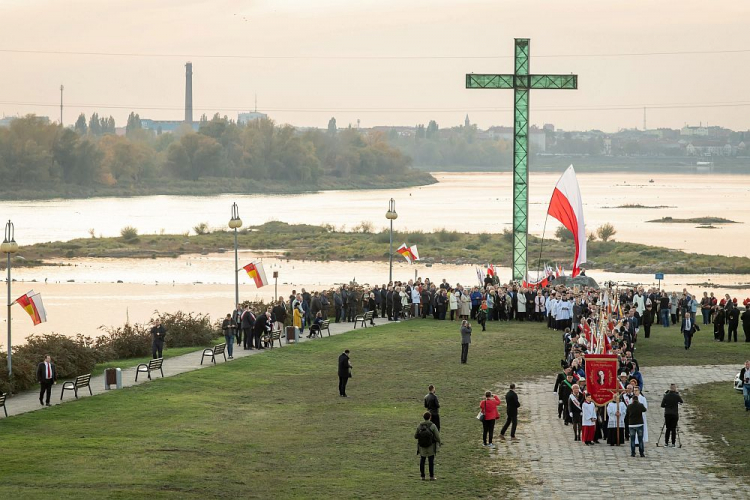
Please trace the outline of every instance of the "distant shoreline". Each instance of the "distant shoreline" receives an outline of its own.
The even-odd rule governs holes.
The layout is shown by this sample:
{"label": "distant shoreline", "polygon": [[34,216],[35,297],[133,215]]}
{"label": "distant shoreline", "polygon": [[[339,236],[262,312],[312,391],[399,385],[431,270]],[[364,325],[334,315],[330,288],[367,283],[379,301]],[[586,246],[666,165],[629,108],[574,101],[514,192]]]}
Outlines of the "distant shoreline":
{"label": "distant shoreline", "polygon": [[395,189],[430,185],[439,182],[429,173],[413,169],[399,177],[385,176],[373,176],[341,180],[327,177],[314,186],[277,182],[255,181],[251,179],[206,179],[194,182],[186,181],[172,181],[160,185],[159,180],[149,184],[126,187],[83,187],[69,184],[41,186],[37,189],[19,188],[4,185],[0,190],[0,201],[29,201],[59,199],[124,198],[151,196],[209,196],[223,194],[243,194],[287,195],[315,193],[325,191],[348,190]]}

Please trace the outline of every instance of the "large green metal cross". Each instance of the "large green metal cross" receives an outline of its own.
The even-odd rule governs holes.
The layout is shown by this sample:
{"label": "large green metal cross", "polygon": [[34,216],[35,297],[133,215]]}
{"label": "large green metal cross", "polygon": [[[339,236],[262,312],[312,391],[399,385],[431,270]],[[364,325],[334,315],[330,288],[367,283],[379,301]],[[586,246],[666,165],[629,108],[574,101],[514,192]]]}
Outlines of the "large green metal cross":
{"label": "large green metal cross", "polygon": [[529,75],[530,39],[515,39],[515,74],[466,74],[466,89],[514,89],[513,197],[513,255],[512,270],[513,280],[519,281],[527,279],[528,193],[528,139],[529,93],[530,89],[577,89],[577,75]]}

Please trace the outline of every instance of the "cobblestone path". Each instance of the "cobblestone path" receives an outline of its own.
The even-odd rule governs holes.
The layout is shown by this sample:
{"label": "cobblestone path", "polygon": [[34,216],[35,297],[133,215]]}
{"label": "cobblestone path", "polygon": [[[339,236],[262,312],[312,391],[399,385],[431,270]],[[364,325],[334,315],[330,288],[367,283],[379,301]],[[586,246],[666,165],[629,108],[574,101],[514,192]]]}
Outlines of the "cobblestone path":
{"label": "cobblestone path", "polygon": [[[645,458],[631,457],[629,446],[611,447],[604,443],[589,447],[574,441],[572,428],[557,418],[557,395],[553,393],[554,377],[518,384],[518,393],[522,405],[517,436],[519,440],[514,442],[495,439],[497,447],[488,451],[498,460],[498,468],[516,467],[516,477],[522,485],[520,498],[566,499],[573,498],[653,498],[670,494],[674,499],[691,498],[737,498],[748,491],[747,487],[733,478],[714,473],[706,467],[721,468],[718,458],[708,451],[706,439],[694,431],[690,405],[690,387],[702,383],[726,381],[726,391],[733,391],[732,382],[737,370],[737,366],[674,366],[644,368],[645,395],[649,404],[648,419],[649,441],[646,445]],[[679,426],[682,448],[663,448],[664,436],[656,446],[663,423],[663,410],[660,405],[663,394],[671,383],[676,383],[686,402],[681,409]],[[515,460],[503,460],[512,456]]]}

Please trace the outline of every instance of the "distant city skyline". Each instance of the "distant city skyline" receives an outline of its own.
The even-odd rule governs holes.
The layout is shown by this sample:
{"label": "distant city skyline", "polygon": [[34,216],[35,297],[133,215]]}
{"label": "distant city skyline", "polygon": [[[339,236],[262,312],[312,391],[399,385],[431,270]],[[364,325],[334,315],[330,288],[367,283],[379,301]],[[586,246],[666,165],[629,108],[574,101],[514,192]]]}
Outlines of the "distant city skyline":
{"label": "distant city skyline", "polygon": [[237,1],[163,0],[157,3],[140,0],[105,2],[82,0],[72,3],[49,0],[9,0],[0,5],[5,30],[0,35],[0,116],[33,113],[59,120],[60,85],[65,85],[65,125],[72,125],[80,113],[113,116],[121,127],[131,111],[153,120],[178,120],[184,118],[184,64],[193,62],[193,117],[218,113],[236,119],[239,112],[253,110],[258,95],[258,109],[279,123],[324,128],[333,115],[340,126],[411,126],[436,120],[441,127],[461,125],[466,114],[481,128],[512,125],[512,91],[466,91],[463,78],[466,73],[512,73],[513,37],[531,37],[531,73],[578,73],[580,90],[561,92],[532,91],[531,122],[540,126],[547,122],[567,130],[599,129],[609,133],[625,128],[643,128],[645,106],[648,129],[679,128],[687,125],[717,125],[736,130],[750,130],[750,99],[746,87],[750,65],[750,31],[744,26],[750,17],[750,5],[728,0],[668,2],[637,0],[621,5],[574,0],[562,4],[538,1],[361,0],[357,2],[284,0]]}

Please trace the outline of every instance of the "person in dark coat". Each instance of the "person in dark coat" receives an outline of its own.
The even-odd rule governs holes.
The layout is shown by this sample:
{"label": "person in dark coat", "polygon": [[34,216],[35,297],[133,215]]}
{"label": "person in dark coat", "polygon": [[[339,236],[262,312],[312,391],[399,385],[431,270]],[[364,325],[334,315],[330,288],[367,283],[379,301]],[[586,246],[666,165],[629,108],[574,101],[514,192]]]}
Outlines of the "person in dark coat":
{"label": "person in dark coat", "polygon": [[387,316],[387,288],[385,284],[381,287],[380,292],[380,305],[379,305],[381,313],[381,318],[385,318],[389,316]]}
{"label": "person in dark coat", "polygon": [[243,311],[241,304],[237,304],[236,309],[232,312],[232,316],[231,318],[234,322],[236,326],[235,332],[236,336],[236,345],[240,345],[242,342],[242,336],[241,319]]}
{"label": "person in dark coat", "polygon": [[471,342],[471,334],[472,330],[470,324],[467,320],[463,320],[462,325],[460,330],[461,336],[462,349],[461,354],[461,363],[466,365],[468,355],[469,345]]}
{"label": "person in dark coat", "polygon": [[342,294],[340,290],[335,290],[333,298],[334,298],[335,320],[336,323],[339,323],[343,315],[343,301]]}
{"label": "person in dark coat", "polygon": [[162,357],[162,355],[166,333],[166,331],[159,318],[157,318],[154,323],[154,325],[150,331],[152,338],[152,355],[153,359],[157,359]]}
{"label": "person in dark coat", "polygon": [[339,357],[338,362],[339,391],[341,397],[348,397],[346,393],[346,387],[348,380],[351,376],[351,370],[352,366],[349,357],[350,352],[347,348]]}
{"label": "person in dark coat", "polygon": [[313,295],[311,299],[310,313],[313,318],[317,317],[317,313],[322,311],[322,303],[319,294],[316,290]]}
{"label": "person in dark coat", "polygon": [[741,316],[744,334],[745,336],[745,342],[750,342],[750,304],[745,310]]}
{"label": "person in dark coat", "polygon": [[726,316],[728,327],[728,332],[727,342],[731,342],[734,336],[734,342],[737,342],[737,338],[740,316],[739,308],[735,305],[727,309]]}
{"label": "person in dark coat", "polygon": [[[50,355],[46,355],[44,361],[38,364],[36,372],[36,377],[40,384],[41,389],[39,399],[41,405],[51,406],[50,400],[51,396],[51,388],[56,382],[57,377],[55,364],[52,361]],[[43,401],[46,395],[46,403]]]}
{"label": "person in dark coat", "polygon": [[243,346],[244,350],[252,349],[252,337],[251,333],[256,319],[252,312],[247,307],[242,314],[241,319],[240,325],[243,331]]}
{"label": "person in dark coat", "polygon": [[270,313],[267,312],[258,316],[252,328],[252,341],[255,348],[259,350],[264,348],[261,345],[261,338],[267,331],[270,320]]}
{"label": "person in dark coat", "polygon": [[725,313],[724,309],[719,308],[714,319],[714,333],[715,341],[723,342],[725,335]]}
{"label": "person in dark coat", "polygon": [[435,389],[434,385],[429,385],[428,389],[428,393],[424,399],[424,407],[428,410],[431,415],[431,421],[436,425],[438,432],[440,429],[440,423],[439,410],[440,406],[439,401],[435,393]]}
{"label": "person in dark coat", "polygon": [[501,439],[504,439],[505,433],[509,426],[511,427],[511,440],[516,440],[515,433],[517,427],[518,409],[521,406],[515,391],[515,384],[510,384],[509,389],[505,396],[506,408],[507,416],[506,421],[500,432]]}
{"label": "person in dark coat", "polygon": [[679,393],[675,384],[671,384],[669,390],[663,397],[661,407],[665,409],[665,425],[666,429],[665,440],[665,447],[669,445],[670,433],[672,438],[672,447],[675,447],[675,443],[678,423],[679,419],[679,405],[683,403],[683,401]]}

